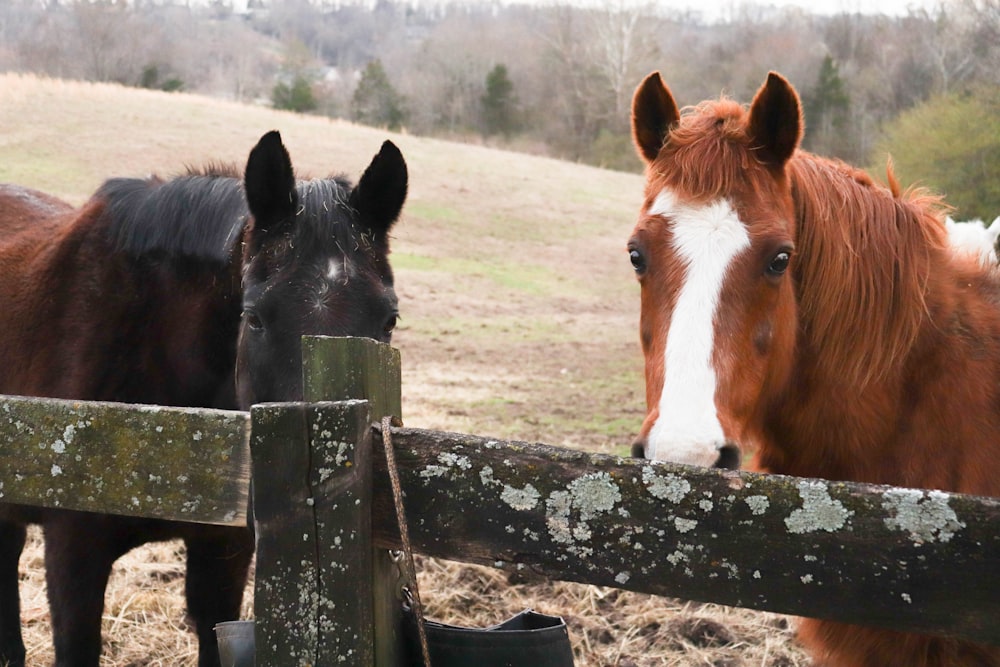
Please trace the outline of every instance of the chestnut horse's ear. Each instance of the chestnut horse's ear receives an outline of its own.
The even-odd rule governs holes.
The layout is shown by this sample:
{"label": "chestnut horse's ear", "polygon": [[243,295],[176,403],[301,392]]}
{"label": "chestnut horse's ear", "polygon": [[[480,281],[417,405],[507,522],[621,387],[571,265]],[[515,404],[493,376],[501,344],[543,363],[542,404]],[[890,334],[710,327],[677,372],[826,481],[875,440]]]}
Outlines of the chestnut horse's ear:
{"label": "chestnut horse's ear", "polygon": [[383,243],[387,240],[388,232],[398,217],[406,198],[408,185],[408,173],[405,161],[400,151],[392,142],[387,140],[365,171],[350,196],[349,202],[352,208],[358,212],[362,222],[372,230],[378,242]]}
{"label": "chestnut horse's ear", "polygon": [[293,219],[297,208],[298,199],[294,174],[289,155],[282,142],[279,132],[271,131],[264,135],[250,153],[245,171],[244,184],[248,207],[254,219],[254,231],[258,233],[269,234]]}
{"label": "chestnut horse's ear", "polygon": [[653,72],[645,78],[635,91],[632,104],[632,126],[633,140],[640,157],[648,164],[656,159],[667,138],[670,128],[679,121],[680,116],[677,105],[671,93],[664,83],[659,72]]}
{"label": "chestnut horse's ear", "polygon": [[798,146],[803,134],[803,122],[800,102],[797,93],[788,81],[775,72],[770,72],[766,81],[758,91],[751,103],[748,132],[759,155],[763,162],[782,167],[792,155]]}

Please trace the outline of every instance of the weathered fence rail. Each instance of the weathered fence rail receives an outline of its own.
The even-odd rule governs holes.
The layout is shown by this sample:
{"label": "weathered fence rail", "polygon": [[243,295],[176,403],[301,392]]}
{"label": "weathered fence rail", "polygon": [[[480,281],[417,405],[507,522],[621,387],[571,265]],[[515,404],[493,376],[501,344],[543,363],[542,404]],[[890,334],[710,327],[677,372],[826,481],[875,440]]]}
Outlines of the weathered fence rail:
{"label": "weathered fence rail", "polygon": [[240,412],[8,396],[0,396],[0,502],[226,525],[246,525],[250,471],[248,414]]}
{"label": "weathered fence rail", "polygon": [[[424,554],[514,570],[526,569],[548,577],[723,604],[909,630],[951,634],[1000,645],[1000,500],[937,492],[678,466],[536,445],[414,429],[393,431],[392,440],[404,487],[410,532],[416,549]],[[375,543],[392,548],[398,543],[382,456],[375,455]]]}
{"label": "weathered fence rail", "polygon": [[[392,432],[414,546],[419,553],[513,570],[526,568],[548,577],[794,614],[951,635],[1000,645],[1000,500],[937,492],[691,468],[466,435],[398,428]],[[375,416],[399,414],[399,358],[389,347],[356,340],[306,341],[306,398],[313,403],[264,405],[253,408],[248,451],[247,415],[15,398],[0,400],[0,501],[210,522],[239,523],[246,500],[246,462],[251,451],[258,552],[256,599],[258,665],[397,664],[397,575],[384,550],[399,544],[378,433],[369,427]]]}

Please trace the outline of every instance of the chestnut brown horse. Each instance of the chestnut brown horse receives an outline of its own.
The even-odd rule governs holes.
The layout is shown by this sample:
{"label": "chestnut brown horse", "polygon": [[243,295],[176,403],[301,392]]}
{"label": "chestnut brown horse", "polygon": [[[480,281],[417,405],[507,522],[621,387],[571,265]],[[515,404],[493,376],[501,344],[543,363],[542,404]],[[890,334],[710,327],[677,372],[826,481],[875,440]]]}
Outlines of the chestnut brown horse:
{"label": "chestnut brown horse", "polygon": [[[799,98],[787,80],[772,72],[748,107],[724,98],[681,110],[656,72],[638,86],[632,108],[633,138],[646,168],[645,201],[627,249],[641,286],[641,338],[646,364],[647,415],[634,451],[653,459],[705,465],[737,467],[742,453],[754,455],[750,467],[782,474],[930,488],[1000,496],[1000,283],[995,271],[948,247],[941,200],[920,191],[901,192],[890,168],[889,187],[879,186],[858,169],[799,150],[803,126]],[[820,665],[858,667],[1000,666],[1000,649],[955,640],[803,619],[799,633]]]}
{"label": "chestnut brown horse", "polygon": [[[355,187],[342,178],[297,181],[279,134],[271,131],[251,151],[242,180],[234,169],[214,168],[165,181],[156,178],[108,180],[79,211],[46,195],[12,185],[0,188],[0,393],[182,406],[247,409],[254,402],[302,400],[300,337],[304,334],[363,336],[389,342],[398,309],[388,257],[388,236],[407,195],[407,168],[398,148],[386,141]],[[213,627],[217,622],[237,619],[254,545],[251,530],[0,505],[0,665],[24,665],[25,651],[20,633],[17,570],[27,522],[44,526],[46,574],[58,666],[96,666],[101,652],[101,621],[105,590],[113,562],[127,551],[145,542],[181,537],[187,546],[186,599],[199,641],[199,666],[219,665]]]}

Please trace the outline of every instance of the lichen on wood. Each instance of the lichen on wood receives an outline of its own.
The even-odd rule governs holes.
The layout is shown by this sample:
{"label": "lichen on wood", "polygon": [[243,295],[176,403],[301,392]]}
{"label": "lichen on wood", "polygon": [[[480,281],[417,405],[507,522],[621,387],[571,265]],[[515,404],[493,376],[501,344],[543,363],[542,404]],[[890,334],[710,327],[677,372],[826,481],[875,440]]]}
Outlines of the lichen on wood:
{"label": "lichen on wood", "polygon": [[245,525],[249,482],[249,418],[245,412],[4,396],[0,402],[0,502],[30,504],[45,507],[229,525]]}
{"label": "lichen on wood", "polygon": [[[1000,644],[1000,599],[990,585],[1000,564],[1000,500],[929,491],[698,468],[567,450],[548,446],[415,429],[397,429],[393,434],[414,547],[423,554],[514,570],[529,569],[548,577],[710,602],[908,630],[948,634]],[[398,546],[382,457],[375,455],[375,540],[384,547]]]}

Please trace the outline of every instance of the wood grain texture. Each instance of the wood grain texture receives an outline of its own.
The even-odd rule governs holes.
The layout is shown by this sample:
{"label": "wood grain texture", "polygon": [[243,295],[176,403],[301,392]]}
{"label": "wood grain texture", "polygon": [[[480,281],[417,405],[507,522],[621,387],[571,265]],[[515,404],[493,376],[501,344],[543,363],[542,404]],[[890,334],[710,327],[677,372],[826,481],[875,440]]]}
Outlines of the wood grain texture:
{"label": "wood grain texture", "polygon": [[246,525],[250,465],[248,445],[250,415],[242,412],[4,396],[0,400],[0,502],[224,525]]}

